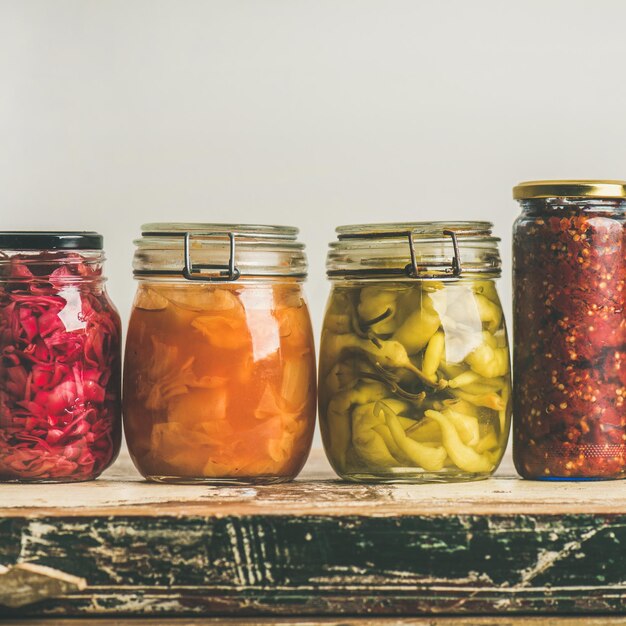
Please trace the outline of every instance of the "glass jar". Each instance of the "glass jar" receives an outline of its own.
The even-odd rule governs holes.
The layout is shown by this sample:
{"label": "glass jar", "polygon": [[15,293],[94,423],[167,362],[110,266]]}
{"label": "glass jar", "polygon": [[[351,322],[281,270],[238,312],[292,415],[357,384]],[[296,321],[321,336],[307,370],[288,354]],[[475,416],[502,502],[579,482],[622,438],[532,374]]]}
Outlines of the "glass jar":
{"label": "glass jar", "polygon": [[121,395],[120,318],[106,291],[102,272],[104,259],[101,235],[91,232],[5,232],[0,232],[0,480],[20,482],[68,482],[91,480],[103,472],[115,459],[119,451],[121,435]]}
{"label": "glass jar", "polygon": [[501,274],[497,241],[488,222],[427,222],[423,223],[359,225],[338,227],[338,241],[331,243],[326,269],[333,283],[323,327],[320,356],[319,395],[320,424],[325,450],[334,469],[342,478],[354,481],[416,482],[477,480],[494,473],[506,448],[510,422],[510,371],[506,328],[494,279]]}
{"label": "glass jar", "polygon": [[522,213],[515,223],[513,235],[514,274],[514,425],[513,452],[516,469],[525,478],[551,480],[620,478],[626,474],[626,321],[625,313],[626,247],[626,181],[535,181],[523,183],[514,188],[514,198],[520,201]]}
{"label": "glass jar", "polygon": [[248,226],[221,224],[147,224],[136,248],[133,273],[139,282],[127,338],[124,377],[124,423],[128,446],[136,467],[148,479],[161,482],[276,483],[293,479],[304,465],[310,449],[315,421],[316,380],[313,333],[302,287],[307,272],[304,246],[296,240],[297,229],[283,226]]}

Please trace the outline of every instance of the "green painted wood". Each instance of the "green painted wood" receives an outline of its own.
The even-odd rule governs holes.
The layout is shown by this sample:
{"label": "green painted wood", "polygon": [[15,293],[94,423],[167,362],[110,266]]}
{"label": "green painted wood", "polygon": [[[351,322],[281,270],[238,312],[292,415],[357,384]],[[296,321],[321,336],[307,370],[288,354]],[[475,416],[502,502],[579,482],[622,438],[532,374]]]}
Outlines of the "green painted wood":
{"label": "green painted wood", "polygon": [[[626,617],[618,617],[605,615],[601,617],[572,617],[551,615],[546,617],[528,616],[487,617],[447,617],[399,618],[385,617],[311,618],[301,617],[283,618],[243,617],[159,618],[158,626],[210,626],[217,624],[228,626],[407,626],[626,626]],[[135,626],[154,625],[154,619],[148,618],[129,617],[112,620],[103,618],[80,619],[80,626]],[[76,626],[76,620],[47,618],[48,619],[28,619],[11,622],[19,626]]]}
{"label": "green painted wood", "polygon": [[528,614],[558,617],[579,615],[626,616],[626,482],[549,484],[520,481],[505,466],[495,479],[478,483],[437,485],[352,485],[335,480],[320,454],[314,455],[299,481],[285,485],[237,488],[148,484],[140,479],[125,456],[99,481],[73,485],[0,485],[0,576],[16,564],[36,564],[86,581],[88,587],[22,607],[0,607],[0,617],[7,619],[31,618],[148,616],[159,621],[168,617],[274,620],[295,616],[313,621],[338,615],[342,624],[357,616],[373,619],[449,615],[516,619]]}
{"label": "green painted wood", "polygon": [[0,610],[3,617],[148,614],[153,615],[410,615],[442,613],[496,615],[534,612],[571,614],[618,613],[626,611],[626,515],[431,515],[409,514],[385,516],[275,515],[141,515],[9,517],[0,520],[0,564],[9,565],[19,561],[45,565],[87,579],[86,590],[21,608]]}

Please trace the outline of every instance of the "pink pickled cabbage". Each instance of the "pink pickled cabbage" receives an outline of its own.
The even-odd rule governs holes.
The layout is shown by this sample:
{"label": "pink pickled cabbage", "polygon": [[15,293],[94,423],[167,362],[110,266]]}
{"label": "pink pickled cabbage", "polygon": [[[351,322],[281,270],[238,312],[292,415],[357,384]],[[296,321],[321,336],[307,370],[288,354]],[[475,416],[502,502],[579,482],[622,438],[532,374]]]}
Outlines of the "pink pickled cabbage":
{"label": "pink pickled cabbage", "polygon": [[87,263],[79,254],[43,253],[36,257],[17,255],[9,259],[0,259],[0,480],[78,481],[97,477],[114,459],[120,446],[120,323],[118,314],[99,283],[100,267]]}

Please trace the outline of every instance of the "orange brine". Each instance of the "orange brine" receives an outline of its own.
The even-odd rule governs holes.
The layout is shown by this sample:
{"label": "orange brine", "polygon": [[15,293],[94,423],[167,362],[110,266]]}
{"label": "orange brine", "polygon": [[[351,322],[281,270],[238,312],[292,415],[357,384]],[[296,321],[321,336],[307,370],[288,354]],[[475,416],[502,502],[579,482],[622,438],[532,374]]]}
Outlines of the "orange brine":
{"label": "orange brine", "polygon": [[140,282],[129,326],[125,362],[124,385],[125,433],[132,458],[139,471],[150,479],[164,481],[251,482],[283,482],[296,476],[307,458],[314,430],[316,392],[314,343],[309,315],[299,282],[285,281],[280,283],[214,285],[155,282]]}

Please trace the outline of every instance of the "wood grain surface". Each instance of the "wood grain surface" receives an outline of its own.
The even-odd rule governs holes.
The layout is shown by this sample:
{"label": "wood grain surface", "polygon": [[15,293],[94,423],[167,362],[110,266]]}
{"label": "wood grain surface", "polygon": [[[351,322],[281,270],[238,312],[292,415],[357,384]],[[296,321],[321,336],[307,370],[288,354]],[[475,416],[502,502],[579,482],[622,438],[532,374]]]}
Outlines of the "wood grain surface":
{"label": "wood grain surface", "polygon": [[[402,619],[394,618],[372,618],[362,617],[305,619],[295,618],[257,618],[253,619],[239,618],[210,617],[193,619],[175,618],[158,619],[159,626],[213,626],[218,623],[227,626],[309,626],[626,626],[626,617],[612,617],[607,615],[600,617],[562,617],[552,615],[548,617],[515,616],[508,617],[433,617]],[[130,618],[116,619],[92,619],[80,620],[81,626],[153,626],[154,619]],[[28,619],[3,623],[19,626],[76,626],[76,620],[66,619]]]}
{"label": "wood grain surface", "polygon": [[0,485],[0,566],[34,562],[87,580],[87,589],[21,607],[0,607],[0,617],[67,616],[201,616],[253,618],[275,619],[297,615],[303,620],[329,616],[392,617],[428,615],[499,616],[498,620],[519,615],[618,615],[626,610],[626,483],[530,483],[514,478],[505,467],[498,478],[476,483],[436,485],[351,485],[335,481],[317,455],[301,478],[292,484],[268,487],[219,487],[148,484],[140,480],[125,461],[104,479],[79,485]]}
{"label": "wood grain surface", "polygon": [[525,481],[516,476],[508,459],[493,479],[467,483],[370,485],[350,484],[336,479],[321,450],[315,450],[299,479],[291,483],[272,486],[217,487],[198,485],[168,485],[148,483],[137,474],[128,456],[124,454],[112,469],[97,481],[69,484],[0,484],[0,518],[17,517],[84,515],[156,515],[318,515],[344,516],[348,514],[373,516],[471,514],[480,515],[529,513],[540,514],[626,514],[626,481],[586,482],[549,482]]}

